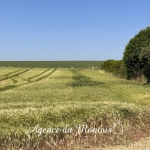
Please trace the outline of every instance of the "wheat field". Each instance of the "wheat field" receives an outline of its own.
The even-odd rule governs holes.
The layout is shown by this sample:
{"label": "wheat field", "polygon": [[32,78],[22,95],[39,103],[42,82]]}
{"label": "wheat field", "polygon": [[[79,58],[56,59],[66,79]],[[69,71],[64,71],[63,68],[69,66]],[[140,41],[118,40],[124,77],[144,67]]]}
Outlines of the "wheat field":
{"label": "wheat field", "polygon": [[[120,79],[99,70],[87,69],[61,68],[28,68],[0,67],[0,144],[0,148],[3,149],[48,149],[62,149],[66,150],[77,149],[97,149],[94,147],[101,147],[98,149],[102,149],[108,146],[127,145],[144,137],[150,136],[149,132],[150,130],[150,85],[143,85],[135,81],[128,81],[124,79]],[[123,129],[118,129],[117,134],[114,133],[113,127],[119,122]],[[84,125],[88,128],[83,130],[83,132],[78,132],[78,126],[82,126]],[[71,130],[66,133],[62,131],[67,125]],[[50,133],[50,129],[57,129],[61,130],[57,134],[56,132]],[[28,130],[32,131],[37,124],[38,126],[38,130],[29,133]],[[102,128],[101,132],[97,132],[97,128]],[[111,130],[106,133],[106,128]],[[49,128],[49,132],[45,131]]]}

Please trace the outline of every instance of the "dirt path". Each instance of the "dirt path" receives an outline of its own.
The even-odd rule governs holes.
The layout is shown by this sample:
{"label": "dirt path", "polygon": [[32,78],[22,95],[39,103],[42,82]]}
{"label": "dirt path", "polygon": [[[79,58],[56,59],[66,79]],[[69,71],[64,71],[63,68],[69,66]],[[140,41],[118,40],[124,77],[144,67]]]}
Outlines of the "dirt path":
{"label": "dirt path", "polygon": [[117,146],[113,147],[101,148],[103,147],[99,148],[95,148],[97,147],[93,148],[87,150],[150,150],[150,137],[146,137],[148,138],[144,138],[137,142],[132,143],[134,144],[130,144],[127,146]]}

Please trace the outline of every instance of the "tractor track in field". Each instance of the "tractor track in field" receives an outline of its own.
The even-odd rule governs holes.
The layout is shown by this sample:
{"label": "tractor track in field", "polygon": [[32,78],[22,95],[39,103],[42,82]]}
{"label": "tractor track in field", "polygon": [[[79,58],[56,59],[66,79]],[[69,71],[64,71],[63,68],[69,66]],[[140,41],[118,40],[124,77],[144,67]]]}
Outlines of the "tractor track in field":
{"label": "tractor track in field", "polygon": [[2,75],[1,74],[0,81],[7,80],[9,77],[8,76],[15,73],[22,71],[20,70],[24,70],[24,69],[20,69],[16,71],[15,71]]}
{"label": "tractor track in field", "polygon": [[39,74],[34,76],[34,77],[31,78],[35,80],[31,80],[33,81],[27,79],[27,80],[25,78],[25,81],[27,81],[26,83],[22,83],[17,85],[15,83],[18,83],[16,81],[18,80],[12,79],[14,83],[15,84],[11,85],[10,85],[0,88],[0,92],[1,92],[12,89],[18,87],[20,87],[24,85],[37,82],[42,80],[54,73],[57,69],[52,70],[52,71],[47,74],[43,75],[45,73],[49,71],[50,71],[50,69],[46,69],[48,70],[42,72],[42,73]]}
{"label": "tractor track in field", "polygon": [[47,69],[40,73],[27,79],[28,82],[33,82],[31,80],[38,77],[42,75],[50,70],[50,69],[51,68]]}
{"label": "tractor track in field", "polygon": [[14,77],[18,76],[30,70],[30,68],[28,69],[23,69],[16,71],[3,75],[1,79],[0,80],[1,81],[5,80],[10,79],[14,82],[13,76]]}
{"label": "tractor track in field", "polygon": [[31,83],[39,81],[43,79],[44,79],[49,76],[57,70],[57,69],[52,70],[51,72],[45,75],[42,75],[45,73],[49,71],[50,71],[50,69],[48,70],[41,75],[37,77],[39,78],[35,79],[37,78],[31,78],[34,79],[30,82],[33,82]]}
{"label": "tractor track in field", "polygon": [[[26,79],[27,78],[24,78],[18,75],[17,77],[24,81],[31,83],[32,81],[31,80],[37,77],[42,75],[50,70],[51,69],[47,69],[42,72],[31,77]],[[11,78],[14,82],[15,83],[20,81],[16,81],[16,79]]]}

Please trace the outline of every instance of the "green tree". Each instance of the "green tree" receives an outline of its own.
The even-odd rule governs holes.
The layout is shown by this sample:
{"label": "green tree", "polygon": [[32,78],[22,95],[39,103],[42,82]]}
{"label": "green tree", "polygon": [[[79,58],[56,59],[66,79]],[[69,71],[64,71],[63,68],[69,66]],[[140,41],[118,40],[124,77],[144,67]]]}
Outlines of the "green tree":
{"label": "green tree", "polygon": [[143,48],[148,47],[146,46],[150,45],[150,27],[148,27],[142,30],[136,35],[131,39],[130,40],[126,47],[124,52],[123,59],[125,64],[126,70],[127,79],[131,79],[132,78],[136,79],[137,77],[141,77],[143,68],[145,67],[145,63],[144,65],[143,60],[145,56],[144,54],[142,60],[141,58],[139,58],[143,56],[140,56],[143,50]]}
{"label": "green tree", "polygon": [[148,47],[144,47],[141,52],[139,56],[140,60],[141,61],[143,66],[144,66],[142,70],[142,72],[147,79],[147,84],[149,84],[150,82],[150,46],[146,46]]}

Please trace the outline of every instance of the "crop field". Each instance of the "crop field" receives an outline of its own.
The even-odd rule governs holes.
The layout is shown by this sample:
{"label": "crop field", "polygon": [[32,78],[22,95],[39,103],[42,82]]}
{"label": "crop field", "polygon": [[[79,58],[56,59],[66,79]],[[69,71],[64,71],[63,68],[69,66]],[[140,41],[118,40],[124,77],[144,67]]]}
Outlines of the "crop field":
{"label": "crop field", "polygon": [[14,67],[31,68],[72,68],[70,67],[75,68],[97,68],[99,69],[103,61],[0,61],[0,67]]}
{"label": "crop field", "polygon": [[[55,149],[59,150],[86,149],[90,150],[99,147],[99,149],[104,149],[108,146],[123,145],[127,145],[135,141],[145,137],[150,136],[150,85],[142,85],[141,83],[134,81],[128,81],[124,79],[117,78],[98,69],[65,68],[49,67],[34,68],[27,66],[29,67],[0,67],[0,149],[26,150],[39,149],[48,150]],[[145,149],[150,147],[144,146]]]}

